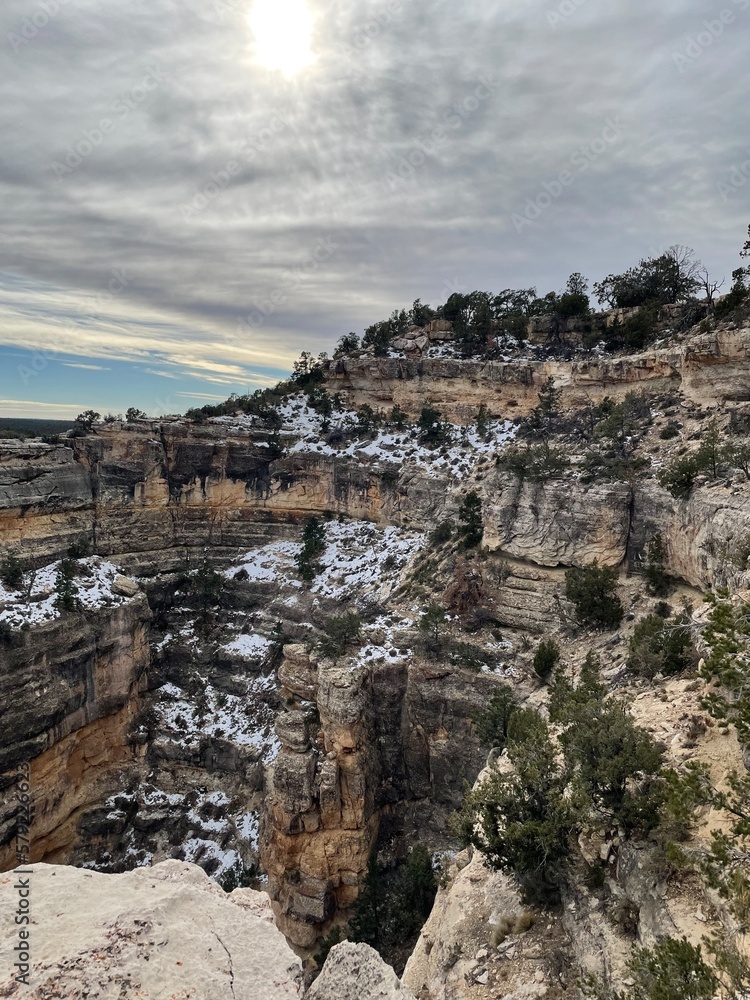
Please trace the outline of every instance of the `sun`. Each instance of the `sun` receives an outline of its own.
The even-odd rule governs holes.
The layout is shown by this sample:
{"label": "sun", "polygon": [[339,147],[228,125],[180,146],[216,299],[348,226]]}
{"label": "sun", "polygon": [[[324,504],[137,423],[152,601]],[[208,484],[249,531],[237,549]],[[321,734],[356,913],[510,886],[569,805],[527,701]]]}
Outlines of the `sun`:
{"label": "sun", "polygon": [[250,25],[255,37],[257,54],[260,62],[269,69],[278,70],[290,77],[314,61],[315,57],[311,50],[313,15],[304,0],[256,0],[249,16]]}

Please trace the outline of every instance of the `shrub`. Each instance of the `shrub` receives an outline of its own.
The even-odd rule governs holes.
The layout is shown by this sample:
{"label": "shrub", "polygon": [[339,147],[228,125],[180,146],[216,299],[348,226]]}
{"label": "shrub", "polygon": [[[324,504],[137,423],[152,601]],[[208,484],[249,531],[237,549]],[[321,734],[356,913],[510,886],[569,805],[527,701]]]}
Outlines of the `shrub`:
{"label": "shrub", "polygon": [[356,643],[360,639],[362,624],[360,616],[352,612],[329,618],[323,625],[324,635],[317,644],[319,649],[324,656],[335,659],[342,655],[348,647]]}
{"label": "shrub", "polygon": [[86,433],[90,433],[92,430],[94,425],[101,419],[101,415],[97,412],[91,409],[84,411],[77,416],[75,422],[78,429]]}
{"label": "shrub", "polygon": [[321,521],[313,516],[308,519],[303,530],[302,547],[296,558],[297,567],[301,577],[306,582],[311,582],[320,570],[317,559],[325,549],[325,528]]}
{"label": "shrub", "polygon": [[439,649],[441,645],[443,629],[445,625],[446,617],[444,609],[438,604],[432,603],[422,612],[419,624],[419,628],[428,638],[428,645],[433,649]]}
{"label": "shrub", "polygon": [[67,550],[67,555],[72,559],[79,559],[87,557],[91,552],[91,548],[89,540],[85,536],[71,543]]}
{"label": "shrub", "polygon": [[458,517],[460,524],[459,532],[461,536],[464,547],[469,548],[476,547],[482,540],[484,531],[481,499],[476,492],[472,491],[466,495],[459,509]]}
{"label": "shrub", "polygon": [[701,948],[690,944],[686,939],[666,938],[650,949],[636,947],[628,967],[628,986],[626,992],[619,992],[591,976],[587,977],[581,985],[584,995],[595,1000],[713,1000],[719,986],[718,979],[703,959]]}
{"label": "shrub", "polygon": [[379,864],[376,857],[371,858],[355,907],[349,934],[351,940],[368,944],[393,964],[402,966],[404,950],[417,935],[431,911],[437,890],[437,882],[430,854],[423,845],[415,845],[406,860],[389,869]]}
{"label": "shrub", "polygon": [[615,567],[601,567],[595,562],[582,568],[572,568],[566,572],[566,598],[575,605],[579,620],[582,625],[603,629],[614,629],[620,625],[623,615],[623,608],[620,600],[615,593],[619,574]]}
{"label": "shrub", "polygon": [[680,428],[680,424],[674,421],[670,421],[659,433],[659,438],[665,441],[674,439],[679,436]]}
{"label": "shrub", "polygon": [[547,680],[560,659],[560,648],[554,640],[550,639],[548,640],[542,640],[538,646],[534,657],[533,664],[536,674],[543,680]]}
{"label": "shrub", "polygon": [[54,606],[59,610],[66,612],[80,611],[81,603],[78,589],[75,583],[76,565],[74,561],[66,558],[60,562],[56,578]]}
{"label": "shrub", "polygon": [[671,676],[697,666],[698,658],[689,628],[689,618],[684,614],[674,623],[669,623],[657,613],[643,619],[637,624],[630,642],[627,666],[630,671],[648,679],[653,679],[656,675]]}
{"label": "shrub", "polygon": [[543,482],[560,475],[570,467],[570,460],[565,452],[561,449],[542,444],[543,445],[530,445],[523,449],[516,446],[512,446],[504,451],[496,460],[497,467],[505,470],[521,479],[528,479],[535,482]]}
{"label": "shrub", "polygon": [[673,580],[666,572],[664,567],[665,561],[665,551],[662,536],[658,534],[651,539],[646,547],[646,557],[644,569],[644,575],[646,579],[648,592],[654,596],[665,597],[673,590]]}
{"label": "shrub", "polygon": [[658,480],[661,486],[678,499],[686,499],[690,497],[697,477],[701,471],[700,463],[695,456],[689,456],[676,459],[659,473]]}
{"label": "shrub", "polygon": [[15,554],[9,553],[4,557],[0,563],[0,579],[4,585],[10,590],[19,590],[23,584],[23,568],[21,563]]}
{"label": "shrub", "polygon": [[492,695],[486,708],[475,714],[474,718],[476,734],[482,743],[490,747],[504,748],[508,736],[510,721],[517,709],[511,689],[508,685],[502,684]]}
{"label": "shrub", "polygon": [[420,440],[425,444],[435,446],[442,443],[447,439],[449,432],[448,425],[442,421],[440,412],[428,403],[422,408],[418,424],[418,428]]}
{"label": "shrub", "polygon": [[438,546],[443,544],[451,539],[453,532],[453,527],[450,521],[445,520],[438,524],[432,532],[430,536],[430,542],[432,546]]}
{"label": "shrub", "polygon": [[140,420],[147,419],[147,415],[144,411],[134,407],[131,407],[127,409],[125,418],[128,423],[136,422]]}
{"label": "shrub", "polygon": [[558,899],[571,857],[569,838],[576,824],[572,804],[566,795],[567,779],[545,723],[536,713],[526,710],[526,727],[521,739],[514,733],[505,746],[514,767],[514,772],[493,770],[488,778],[469,793],[456,821],[457,830],[463,841],[482,851],[491,867],[515,876],[524,901],[548,904]]}

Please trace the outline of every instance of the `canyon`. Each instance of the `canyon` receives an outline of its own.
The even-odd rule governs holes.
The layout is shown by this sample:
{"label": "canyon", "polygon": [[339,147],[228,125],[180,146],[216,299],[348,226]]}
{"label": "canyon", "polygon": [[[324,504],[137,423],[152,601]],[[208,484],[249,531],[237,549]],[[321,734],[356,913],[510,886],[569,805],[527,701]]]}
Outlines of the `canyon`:
{"label": "canyon", "polygon": [[[707,588],[748,586],[747,566],[732,556],[750,539],[750,488],[742,475],[699,481],[688,499],[674,498],[655,474],[711,423],[750,413],[750,326],[733,324],[698,330],[633,356],[530,357],[488,362],[430,355],[430,344],[444,353],[450,332],[438,322],[423,335],[420,346],[326,362],[322,384],[350,415],[365,405],[386,412],[396,405],[414,420],[428,400],[451,426],[448,442],[430,448],[412,430],[370,431],[335,441],[300,393],[283,399],[279,428],[254,415],[99,424],[88,434],[51,441],[0,441],[0,540],[31,574],[26,594],[0,589],[0,617],[10,628],[1,640],[0,870],[15,868],[18,806],[12,794],[19,766],[28,763],[35,806],[29,859],[34,865],[80,865],[124,880],[126,868],[199,863],[214,879],[255,877],[270,895],[276,924],[291,945],[306,955],[352,910],[373,852],[384,843],[399,857],[418,840],[454,858],[449,819],[488,761],[473,721],[501,682],[510,682],[520,703],[538,704],[542,695],[531,665],[530,640],[569,626],[572,612],[564,596],[564,571],[593,563],[617,568],[630,622],[642,603],[639,583],[645,547],[656,534],[663,540],[665,571],[680,582],[680,596],[698,605]],[[539,481],[519,476],[493,461],[514,440],[519,418],[530,415],[547,380],[554,379],[565,411],[640,394],[650,401],[652,425],[642,446],[651,470],[622,480],[588,481],[574,470]],[[418,619],[434,583],[443,592],[475,586],[488,615],[482,663],[436,661],[422,649]],[[414,996],[447,997],[445,961],[451,948],[441,896],[403,980]],[[438,525],[455,519],[469,490],[481,496],[484,535],[480,559],[462,561],[429,540]],[[362,647],[331,658],[314,645],[329,618],[350,607],[362,614]],[[324,522],[327,548],[314,583],[301,585],[295,561],[304,524],[314,515]],[[75,550],[83,605],[70,613],[54,607],[51,569]],[[613,679],[624,664],[627,641],[620,636],[597,640]],[[483,887],[487,878],[468,857],[441,894],[462,896],[470,868]],[[661,439],[667,409],[682,425],[677,440]],[[505,907],[519,908],[506,879],[492,875]],[[487,433],[473,429],[481,406],[486,411]],[[624,946],[615,934],[611,960],[616,966]],[[456,964],[456,982],[477,966]]]}

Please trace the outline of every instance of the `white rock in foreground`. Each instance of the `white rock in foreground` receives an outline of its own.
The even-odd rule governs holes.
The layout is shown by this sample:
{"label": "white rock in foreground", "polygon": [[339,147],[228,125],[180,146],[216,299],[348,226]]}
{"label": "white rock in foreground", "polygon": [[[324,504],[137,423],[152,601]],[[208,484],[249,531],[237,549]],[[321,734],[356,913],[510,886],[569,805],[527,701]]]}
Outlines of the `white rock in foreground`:
{"label": "white rock in foreground", "polygon": [[30,949],[30,987],[13,982],[13,948],[18,944],[21,927],[14,922],[19,903],[18,876],[14,871],[0,874],[0,950],[4,959],[0,974],[0,996],[39,1000],[52,997],[68,1000],[83,997],[113,1000],[128,996],[148,1000],[284,1000],[301,996],[302,966],[274,924],[269,898],[263,893],[241,888],[227,896],[198,866],[173,860],[121,874],[107,875],[68,867],[39,864],[30,866],[30,892],[32,921],[28,928]]}
{"label": "white rock in foreground", "polygon": [[413,1000],[413,996],[401,984],[393,969],[385,963],[376,951],[366,945],[345,942],[331,949],[321,972],[307,996],[307,1000]]}

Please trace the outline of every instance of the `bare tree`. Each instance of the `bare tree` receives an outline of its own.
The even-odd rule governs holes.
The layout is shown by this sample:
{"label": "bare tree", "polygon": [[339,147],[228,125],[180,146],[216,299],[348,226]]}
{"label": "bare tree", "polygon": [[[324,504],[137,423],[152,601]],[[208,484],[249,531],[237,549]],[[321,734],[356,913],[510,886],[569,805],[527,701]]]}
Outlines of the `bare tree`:
{"label": "bare tree", "polygon": [[703,290],[709,309],[713,310],[715,302],[716,293],[723,287],[725,280],[717,281],[713,280],[708,270],[705,266],[701,266],[697,276],[699,287]]}

